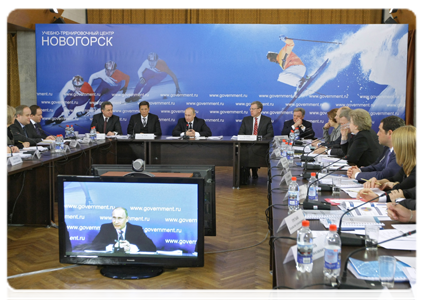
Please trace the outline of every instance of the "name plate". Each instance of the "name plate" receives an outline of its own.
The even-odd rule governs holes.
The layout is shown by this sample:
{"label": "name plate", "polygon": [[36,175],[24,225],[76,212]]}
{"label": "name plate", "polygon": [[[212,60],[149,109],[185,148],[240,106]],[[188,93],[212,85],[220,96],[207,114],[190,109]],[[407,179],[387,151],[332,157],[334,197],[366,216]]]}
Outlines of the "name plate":
{"label": "name plate", "polygon": [[289,170],[289,163],[287,158],[286,157],[282,157],[281,160],[282,165],[284,169]]}
{"label": "name plate", "polygon": [[8,164],[9,164],[13,166],[19,164],[23,162],[20,156],[14,155],[16,156],[12,156],[8,158]]}
{"label": "name plate", "polygon": [[[315,261],[320,258],[324,256],[324,246],[325,238],[327,233],[325,232],[324,231],[322,235],[320,232],[311,231],[313,232],[313,249],[312,260]],[[295,245],[290,248],[283,262],[283,264],[285,264],[293,260],[297,261],[297,245]],[[318,233],[316,237],[315,234]]]}
{"label": "name plate", "polygon": [[284,174],[284,179],[287,185],[289,186],[290,182],[291,184],[292,175],[291,171],[287,171],[285,175]]}
{"label": "name plate", "polygon": [[135,139],[154,139],[155,137],[155,135],[153,134],[145,134],[139,133],[141,134],[136,134],[135,137]]}
{"label": "name plate", "polygon": [[40,159],[41,155],[40,151],[37,149],[36,150],[33,155],[33,158],[37,157],[37,159]]}
{"label": "name plate", "polygon": [[280,150],[278,148],[274,150],[273,149],[271,156],[271,158],[280,158],[281,156]]}
{"label": "name plate", "polygon": [[302,184],[304,185],[299,186],[299,196],[300,204],[302,204],[306,198],[307,194],[308,185],[306,184]]}
{"label": "name plate", "polygon": [[101,140],[105,140],[105,135],[106,137],[105,133],[97,133],[96,135],[96,139]]}
{"label": "name plate", "polygon": [[237,140],[244,141],[253,141],[257,140],[257,135],[238,135],[237,138]]}
{"label": "name plate", "polygon": [[76,140],[71,140],[69,145],[71,148],[75,148],[80,147],[80,145],[78,141]]}
{"label": "name plate", "polygon": [[292,214],[287,216],[281,223],[277,231],[278,232],[286,226],[287,226],[288,230],[290,234],[294,233],[302,227],[302,221],[306,219],[305,218],[302,210],[301,209]]}

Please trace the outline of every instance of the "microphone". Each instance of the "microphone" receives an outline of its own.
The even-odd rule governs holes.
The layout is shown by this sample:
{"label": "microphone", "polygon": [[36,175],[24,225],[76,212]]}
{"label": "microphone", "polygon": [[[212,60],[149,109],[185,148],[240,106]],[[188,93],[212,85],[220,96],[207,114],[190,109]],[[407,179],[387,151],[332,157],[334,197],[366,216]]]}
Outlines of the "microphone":
{"label": "microphone", "polygon": [[[74,125],[75,125],[86,130],[87,130],[88,134],[90,131],[91,130],[87,128],[79,125],[75,123]],[[59,125],[57,125],[63,128],[65,127],[63,127]]]}
{"label": "microphone", "polygon": [[[378,196],[365,202],[361,204],[346,211],[341,215],[338,228],[338,233],[341,237],[342,245],[362,246],[365,242],[364,238],[362,236],[358,236],[354,234],[345,233],[341,233],[342,221],[342,219],[347,213],[360,207],[381,197],[382,196]],[[383,195],[386,195],[385,191]]]}
{"label": "microphone", "polygon": [[188,130],[189,126],[188,122],[186,125],[186,127],[187,127],[182,138],[185,139],[189,139],[190,137],[186,134]]}
{"label": "microphone", "polygon": [[[347,257],[345,263],[341,280],[342,281],[338,283],[338,289],[381,289],[383,288],[380,282],[378,281],[367,281],[365,280],[364,282],[355,278],[354,279],[350,279],[350,283],[347,283],[347,272],[349,260],[352,255],[356,253],[366,249],[366,247],[363,247],[358,249],[351,252]],[[413,230],[400,235],[381,242],[377,243],[377,245],[394,240],[399,238],[408,236],[412,235],[416,233],[416,230]],[[367,285],[363,287],[363,283]]]}
{"label": "microphone", "polygon": [[[308,185],[307,193],[305,201],[303,203],[303,209],[308,210],[306,209],[321,210],[330,210],[331,208],[331,204],[326,202],[317,201],[313,201],[313,202],[308,201],[308,197],[309,193],[310,185]],[[324,176],[320,178],[319,178],[314,182],[318,182],[322,179],[341,169],[343,167],[340,167],[328,173]]]}
{"label": "microphone", "polygon": [[[311,152],[310,152],[305,156],[306,158],[304,159],[305,163],[305,167],[303,172],[301,176],[304,178],[309,178],[310,176],[311,175],[306,173],[306,172],[308,168],[309,156]],[[320,170],[322,169],[320,165],[313,164],[311,168],[309,169],[314,170]],[[325,152],[322,152],[313,157],[313,160],[316,159],[314,158],[321,155]],[[304,155],[303,154],[301,160],[303,160]],[[317,149],[321,147],[320,145],[319,147],[315,149]]]}
{"label": "microphone", "polygon": [[132,136],[133,140],[135,137],[135,128],[138,123],[136,121],[133,127]]}
{"label": "microphone", "polygon": [[304,139],[304,138],[314,135],[313,133],[314,133],[312,129],[313,128],[308,127],[310,128],[305,128],[307,129],[303,132],[299,134],[299,137]]}

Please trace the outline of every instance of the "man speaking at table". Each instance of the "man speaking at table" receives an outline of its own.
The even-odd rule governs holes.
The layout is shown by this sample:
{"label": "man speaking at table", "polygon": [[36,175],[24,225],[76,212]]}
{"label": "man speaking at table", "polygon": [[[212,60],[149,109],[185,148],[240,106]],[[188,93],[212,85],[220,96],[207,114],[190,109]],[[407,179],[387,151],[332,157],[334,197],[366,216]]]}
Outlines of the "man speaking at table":
{"label": "man speaking at table", "polygon": [[119,117],[113,114],[113,107],[112,103],[108,101],[101,102],[101,113],[94,115],[92,120],[91,127],[95,127],[97,133],[104,133],[108,136],[120,135],[122,134],[122,130],[120,122]]}
{"label": "man speaking at table", "polygon": [[173,136],[182,136],[186,133],[187,136],[191,137],[208,136],[212,136],[212,133],[210,129],[206,124],[204,119],[197,118],[194,108],[190,107],[185,110],[185,118],[180,118],[177,124],[173,130],[172,133]]}
{"label": "man speaking at table", "polygon": [[100,231],[92,242],[91,247],[92,250],[113,251],[114,248],[123,248],[125,252],[130,252],[132,253],[140,251],[156,252],[156,247],[150,238],[147,237],[142,227],[137,225],[134,225],[128,222],[129,218],[127,210],[121,206],[113,210],[112,215],[112,223],[108,223],[101,225]]}
{"label": "man speaking at table", "polygon": [[[251,103],[250,110],[250,116],[245,117],[243,118],[241,126],[239,130],[238,135],[255,135],[260,136],[264,139],[269,139],[273,138],[274,134],[271,118],[266,116],[262,115],[263,105],[260,101],[255,101]],[[265,156],[267,154],[262,151],[256,151],[252,150],[248,162],[249,166],[245,166],[241,166],[241,184],[247,184],[248,179],[250,175],[249,167],[251,167],[252,171],[252,175],[253,179],[259,178],[257,173],[258,167],[252,167],[253,162],[254,158],[253,155]]]}

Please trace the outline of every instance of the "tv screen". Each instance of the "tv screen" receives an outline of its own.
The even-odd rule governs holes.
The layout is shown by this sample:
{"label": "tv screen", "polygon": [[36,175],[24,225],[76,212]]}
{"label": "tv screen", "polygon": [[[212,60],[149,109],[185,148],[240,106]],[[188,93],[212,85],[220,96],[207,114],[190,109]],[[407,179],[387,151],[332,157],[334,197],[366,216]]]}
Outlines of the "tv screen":
{"label": "tv screen", "polygon": [[200,267],[204,265],[204,198],[204,178],[164,178],[152,177],[146,178],[83,176],[68,176],[58,175],[59,231],[59,251],[61,263],[88,264],[108,266],[101,271],[103,275],[114,278],[144,278],[159,275],[165,268],[192,267]]}

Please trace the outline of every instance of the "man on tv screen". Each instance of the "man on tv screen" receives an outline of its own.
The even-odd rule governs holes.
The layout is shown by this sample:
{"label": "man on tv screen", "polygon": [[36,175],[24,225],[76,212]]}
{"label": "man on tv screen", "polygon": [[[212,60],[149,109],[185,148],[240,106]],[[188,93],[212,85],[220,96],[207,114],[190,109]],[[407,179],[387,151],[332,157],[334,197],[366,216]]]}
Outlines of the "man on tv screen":
{"label": "man on tv screen", "polygon": [[117,252],[133,253],[141,251],[152,252],[156,252],[156,247],[152,240],[146,236],[142,227],[137,225],[134,225],[128,222],[129,219],[127,209],[119,207],[112,210],[112,223],[109,223],[101,225],[100,231],[94,239],[91,248],[94,250],[103,250]]}

